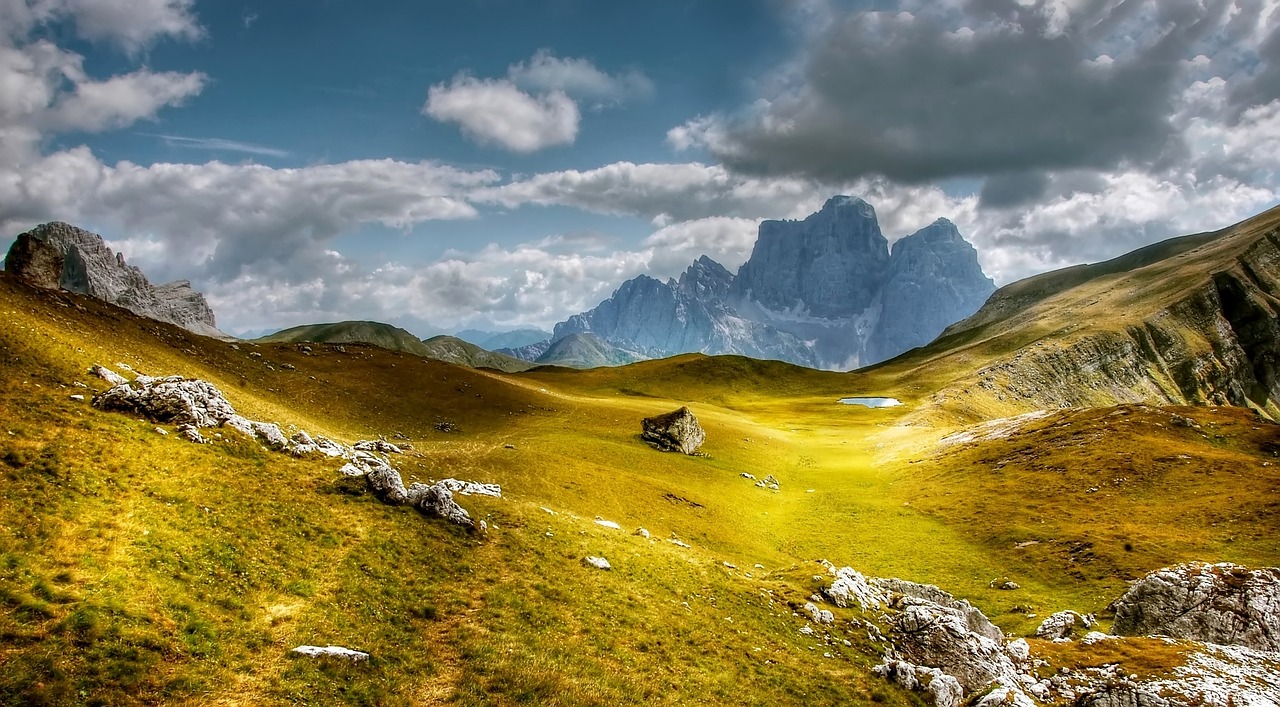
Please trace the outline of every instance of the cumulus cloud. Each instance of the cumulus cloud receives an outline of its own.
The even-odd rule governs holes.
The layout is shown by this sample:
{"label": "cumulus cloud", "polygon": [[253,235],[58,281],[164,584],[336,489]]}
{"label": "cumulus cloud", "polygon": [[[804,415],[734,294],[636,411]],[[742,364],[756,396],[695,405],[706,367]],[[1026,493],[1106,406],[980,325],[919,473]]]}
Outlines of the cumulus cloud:
{"label": "cumulus cloud", "polygon": [[[847,180],[877,174],[906,183],[957,176],[991,176],[1051,170],[1161,168],[1183,148],[1172,120],[1188,59],[1213,50],[1225,24],[1256,0],[1127,0],[1123,2],[1062,3],[1055,0],[940,3],[907,0],[896,11],[850,11],[808,37],[790,71],[756,102],[736,113],[701,116],[674,128],[667,137],[674,148],[704,148],[731,167],[757,173],[800,175],[827,180]],[[1016,196],[996,183],[989,194],[996,202]],[[1254,12],[1252,23],[1272,21]],[[1264,81],[1268,72],[1259,68],[1257,81]]]}
{"label": "cumulus cloud", "polygon": [[194,0],[37,0],[2,0],[0,7],[0,32],[7,32],[11,39],[25,39],[36,27],[63,21],[70,22],[78,36],[88,40],[109,42],[133,52],[162,37],[192,40],[204,35],[193,11]]}
{"label": "cumulus cloud", "polygon": [[457,123],[465,136],[479,144],[498,146],[515,152],[528,153],[555,146],[572,144],[578,132],[580,113],[577,105],[564,91],[556,90],[535,96],[524,92],[507,79],[479,79],[462,73],[447,84],[438,84],[431,87],[421,113],[438,121]]}
{"label": "cumulus cloud", "polygon": [[572,144],[577,136],[580,120],[579,100],[592,100],[596,108],[653,95],[653,82],[639,70],[631,70],[616,74],[606,73],[584,58],[559,58],[547,49],[541,49],[527,62],[512,63],[505,78],[480,79],[465,72],[457,74],[450,82],[431,85],[421,114],[442,122],[456,123],[466,137],[479,144],[499,147],[515,152],[528,153],[552,147]]}
{"label": "cumulus cloud", "polygon": [[95,132],[128,126],[142,119],[154,118],[160,108],[179,105],[202,90],[207,77],[203,73],[155,72],[145,69],[128,74],[115,76],[103,81],[83,80],[76,84],[72,92],[59,100],[46,114],[47,126],[58,131],[77,131]]}

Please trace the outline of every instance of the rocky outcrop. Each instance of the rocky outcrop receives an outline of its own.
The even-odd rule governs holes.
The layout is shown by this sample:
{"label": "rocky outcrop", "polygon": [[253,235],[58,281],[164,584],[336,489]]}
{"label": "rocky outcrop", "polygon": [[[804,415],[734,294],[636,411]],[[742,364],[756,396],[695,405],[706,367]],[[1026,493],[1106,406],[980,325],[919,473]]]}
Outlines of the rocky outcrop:
{"label": "rocky outcrop", "polygon": [[1280,651],[1280,568],[1249,569],[1238,565],[1191,563],[1152,572],[1137,582],[1109,608],[1116,614],[1112,632],[1118,635],[1162,635],[1226,645],[1238,645],[1266,651]]}
{"label": "rocky outcrop", "polygon": [[642,420],[642,439],[655,448],[664,451],[678,452],[689,455],[695,455],[705,440],[705,433],[697,419],[686,405],[675,411]]}
{"label": "rocky outcrop", "polygon": [[945,219],[897,242],[891,253],[871,206],[860,199],[840,195],[829,200],[820,211],[801,221],[763,221],[751,258],[734,274],[704,255],[676,280],[663,282],[644,275],[628,281],[597,307],[556,326],[553,341],[575,333],[592,333],[606,341],[654,357],[683,353],[736,354],[826,368],[850,368],[879,361],[930,341],[948,325],[975,312],[994,288],[977,263],[976,252]]}
{"label": "rocky outcrop", "polygon": [[336,658],[349,661],[354,663],[367,662],[370,657],[368,653],[331,645],[323,647],[306,645],[302,645],[291,650],[292,653],[309,657],[323,657]]}
{"label": "rocky outcrop", "polygon": [[50,288],[55,287],[91,296],[130,310],[136,314],[176,325],[205,336],[226,337],[216,327],[214,316],[203,295],[192,289],[190,282],[184,280],[153,286],[139,269],[126,263],[122,255],[112,251],[99,235],[59,222],[50,222],[18,236],[6,257],[6,269],[30,284]]}
{"label": "rocky outcrop", "polygon": [[1091,616],[1083,616],[1073,611],[1059,611],[1044,619],[1035,632],[1035,637],[1050,640],[1070,639],[1076,632],[1094,628],[1095,622]]}

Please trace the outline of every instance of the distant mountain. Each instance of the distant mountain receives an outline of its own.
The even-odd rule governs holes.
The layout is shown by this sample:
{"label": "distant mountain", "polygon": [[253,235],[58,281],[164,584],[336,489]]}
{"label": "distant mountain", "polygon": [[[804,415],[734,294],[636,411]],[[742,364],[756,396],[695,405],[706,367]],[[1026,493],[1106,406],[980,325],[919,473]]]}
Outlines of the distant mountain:
{"label": "distant mountain", "polygon": [[498,349],[517,348],[547,340],[551,337],[551,332],[533,328],[526,328],[507,331],[485,331],[472,329],[460,330],[454,335],[458,338],[490,351],[497,351]]}
{"label": "distant mountain", "polygon": [[528,362],[536,362],[540,356],[544,354],[551,345],[551,340],[548,338],[541,341],[526,345],[514,348],[500,348],[495,350],[495,352]]}
{"label": "distant mountain", "polygon": [[556,324],[552,342],[575,333],[590,333],[615,346],[653,358],[682,353],[737,354],[822,368],[849,369],[881,361],[933,340],[945,327],[975,312],[996,288],[981,270],[975,250],[945,218],[889,247],[870,204],[854,197],[836,196],[804,221],[763,221],[751,258],[734,274],[704,255],[676,280],[662,281],[643,275],[628,281],[597,307]]}
{"label": "distant mountain", "polygon": [[490,368],[507,372],[516,372],[529,369],[533,364],[510,356],[486,350],[474,344],[456,337],[440,335],[421,342],[428,352],[427,357],[473,368]]}
{"label": "distant mountain", "polygon": [[217,329],[214,315],[204,296],[193,289],[189,281],[183,280],[153,286],[140,269],[127,264],[122,254],[112,251],[99,235],[61,222],[49,222],[19,235],[5,257],[5,270],[31,285],[52,289],[62,289],[91,296],[122,307],[142,316],[176,325],[205,336],[231,338]]}
{"label": "distant mountain", "polygon": [[366,321],[343,321],[345,322],[305,325],[289,328],[258,339],[262,342],[276,342],[359,343],[364,343],[425,357],[431,357],[432,350],[410,332],[385,323]]}
{"label": "distant mountain", "polygon": [[584,333],[573,333],[556,340],[537,360],[537,364],[562,366],[574,368],[591,368],[624,365],[646,359],[644,355],[617,347],[592,334]]}

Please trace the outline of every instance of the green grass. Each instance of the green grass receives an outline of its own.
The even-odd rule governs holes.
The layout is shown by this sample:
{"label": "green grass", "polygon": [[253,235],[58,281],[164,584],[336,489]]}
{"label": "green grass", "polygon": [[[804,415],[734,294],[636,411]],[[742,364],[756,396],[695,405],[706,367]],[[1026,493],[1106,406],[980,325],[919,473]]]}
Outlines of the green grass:
{"label": "green grass", "polygon": [[[0,606],[0,703],[610,704],[639,702],[757,704],[917,704],[919,700],[871,675],[879,651],[841,610],[831,644],[800,636],[797,610],[816,589],[821,558],[873,574],[929,582],[971,599],[1008,630],[1027,632],[1026,608],[1095,610],[1132,576],[1182,558],[1274,564],[1275,488],[1252,483],[1273,473],[1261,464],[1280,439],[1274,426],[1228,410],[1206,420],[1225,427],[1206,438],[1150,426],[1091,451],[1060,489],[1049,483],[1075,428],[1064,425],[1046,445],[1033,435],[933,453],[953,422],[922,426],[915,416],[948,374],[904,376],[894,368],[842,375],[735,357],[686,356],[614,369],[507,374],[467,369],[370,346],[231,344],[203,339],[70,294],[32,292],[0,277]],[[333,461],[293,459],[232,436],[203,447],[153,432],[154,424],[71,401],[74,380],[105,389],[83,373],[88,364],[119,361],[148,374],[178,373],[215,382],[243,414],[350,440],[402,433],[414,448],[398,461],[407,482],[450,476],[502,484],[506,499],[464,498],[463,505],[491,526],[484,536],[382,504],[337,473]],[[1127,445],[1163,450],[1172,439],[1206,461],[1202,487],[1164,467],[1123,494],[1078,498],[1079,483],[1107,474]],[[639,441],[639,419],[688,403],[708,430],[703,458],[658,453]],[[303,643],[345,645],[374,655],[362,666],[291,658],[288,649]],[[852,394],[890,394],[908,405],[875,411],[835,403]],[[1066,568],[1075,540],[1095,543],[1083,579]],[[780,478],[778,494],[755,487],[741,473]],[[1016,593],[992,591],[987,582],[1007,575],[1024,586]],[[582,565],[584,555],[606,556],[615,568],[605,573]],[[1045,539],[1034,552],[1013,552],[1012,540]],[[1099,541],[1102,535],[1134,544],[1131,553]],[[621,533],[592,523],[597,515],[622,524]],[[990,467],[1015,452],[1022,466]],[[1194,514],[1190,525],[1156,508]],[[685,549],[664,541],[673,534],[694,547]],[[631,534],[643,525],[654,541]]]}

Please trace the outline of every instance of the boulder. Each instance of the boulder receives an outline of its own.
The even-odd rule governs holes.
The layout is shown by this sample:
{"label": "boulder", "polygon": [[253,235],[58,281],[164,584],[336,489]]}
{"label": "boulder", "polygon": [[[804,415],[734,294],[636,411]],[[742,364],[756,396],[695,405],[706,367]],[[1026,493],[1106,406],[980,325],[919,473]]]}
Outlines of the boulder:
{"label": "boulder", "polygon": [[444,486],[454,493],[465,496],[472,495],[481,495],[502,498],[502,493],[500,485],[496,484],[486,484],[468,481],[463,481],[451,478],[447,478],[442,480],[438,483]]}
{"label": "boulder", "polygon": [[611,570],[611,565],[604,557],[589,556],[584,558],[583,562],[589,566],[603,570]]}
{"label": "boulder", "polygon": [[207,441],[196,426],[191,424],[178,425],[177,432],[189,441],[198,444],[205,444]]}
{"label": "boulder", "polygon": [[88,373],[95,375],[113,386],[128,384],[128,379],[121,375],[100,365],[94,365],[88,369]]}
{"label": "boulder", "polygon": [[28,232],[18,236],[8,252],[4,261],[5,270],[22,282],[35,287],[47,289],[59,289],[63,267],[63,253],[52,245],[35,237]]}
{"label": "boulder", "polygon": [[1095,626],[1092,617],[1083,616],[1073,611],[1060,611],[1049,616],[1040,624],[1035,633],[1035,637],[1048,640],[1070,639],[1078,628],[1086,630]]}
{"label": "boulder", "polygon": [[[393,505],[400,505],[409,500],[408,492],[404,485],[399,472],[389,466],[385,466],[366,471],[364,475],[369,488],[380,500]],[[414,486],[422,486],[420,483]]]}
{"label": "boulder", "polygon": [[925,692],[930,695],[934,707],[960,707],[963,703],[964,692],[958,681],[953,677],[936,668],[915,665],[908,662],[886,658],[884,662],[872,669],[875,673],[912,691]]}
{"label": "boulder", "polygon": [[780,482],[771,474],[770,474],[753,484],[758,487],[776,491],[780,490]]}
{"label": "boulder", "polygon": [[1037,707],[1037,703],[1029,697],[1019,688],[1006,685],[1000,685],[977,701],[974,707]]}
{"label": "boulder", "polygon": [[850,567],[836,568],[828,564],[828,570],[837,577],[830,585],[822,590],[823,594],[837,606],[843,608],[850,607],[855,603],[864,611],[881,608],[887,601],[886,595],[873,587],[865,576]]}
{"label": "boulder", "polygon": [[968,694],[979,691],[995,683],[1016,684],[1018,672],[1012,660],[1004,651],[1000,642],[970,629],[971,618],[966,611],[910,596],[900,595],[895,597],[892,606],[899,611],[891,617],[892,639],[900,658],[914,664],[935,667],[954,677]]}
{"label": "boulder", "polygon": [[[440,484],[429,485],[414,483],[407,491],[407,501],[421,512],[428,516],[442,518],[450,522],[465,526],[474,527],[474,523],[467,511],[457,504],[448,488]],[[396,481],[400,476],[396,474]]]}
{"label": "boulder", "polygon": [[705,433],[696,418],[686,405],[677,410],[666,414],[642,419],[642,438],[655,448],[664,451],[680,452],[689,455],[695,454],[705,440]]}
{"label": "boulder", "polygon": [[[215,385],[202,380],[186,380],[179,376],[159,378],[140,376],[133,384],[119,384],[94,398],[93,405],[101,409],[140,414],[154,421],[193,425],[198,428],[216,427],[239,415]],[[97,366],[100,371],[109,371]]]}
{"label": "boulder", "polygon": [[1265,651],[1280,651],[1280,568],[1251,569],[1233,564],[1191,563],[1154,571],[1138,581],[1109,607],[1115,614],[1112,632],[1118,635],[1162,635],[1227,645],[1238,645]]}
{"label": "boulder", "polygon": [[825,625],[829,625],[834,623],[834,616],[832,612],[821,608],[811,602],[807,602],[804,606],[804,611],[814,623]]}
{"label": "boulder", "polygon": [[402,451],[397,445],[383,440],[362,440],[357,442],[353,445],[353,449],[360,451],[371,452],[377,452],[385,454],[392,453],[400,454]]}
{"label": "boulder", "polygon": [[871,585],[881,592],[893,596],[909,597],[926,601],[958,612],[964,619],[968,630],[996,642],[1004,641],[1004,633],[997,627],[979,610],[963,599],[958,599],[936,586],[916,583],[895,578],[877,578],[871,581]]}

